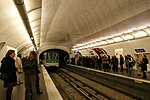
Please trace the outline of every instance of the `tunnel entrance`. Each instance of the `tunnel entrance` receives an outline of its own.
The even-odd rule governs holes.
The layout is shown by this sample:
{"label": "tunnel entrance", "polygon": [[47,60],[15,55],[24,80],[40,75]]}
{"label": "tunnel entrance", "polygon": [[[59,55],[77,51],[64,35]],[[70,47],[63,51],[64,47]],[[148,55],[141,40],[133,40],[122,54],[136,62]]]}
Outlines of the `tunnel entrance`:
{"label": "tunnel entrance", "polygon": [[66,64],[69,59],[69,55],[66,51],[59,49],[49,49],[45,51],[43,51],[40,55],[40,63],[44,64],[45,67],[49,70],[56,70],[60,67],[62,67]]}

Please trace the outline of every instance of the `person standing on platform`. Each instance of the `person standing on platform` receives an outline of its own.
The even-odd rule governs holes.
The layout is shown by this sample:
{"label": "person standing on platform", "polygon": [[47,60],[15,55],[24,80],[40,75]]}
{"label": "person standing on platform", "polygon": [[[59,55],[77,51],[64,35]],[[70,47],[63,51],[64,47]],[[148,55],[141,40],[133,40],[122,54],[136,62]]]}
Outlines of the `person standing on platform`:
{"label": "person standing on platform", "polygon": [[112,63],[111,61],[113,67],[113,71],[114,73],[118,72],[118,59],[115,54],[112,59]]}
{"label": "person standing on platform", "polygon": [[146,55],[144,55],[141,62],[141,69],[143,73],[143,77],[141,78],[147,79],[146,70],[147,72],[147,65],[149,62]]}
{"label": "person standing on platform", "polygon": [[135,59],[136,63],[135,65],[136,67],[137,75],[140,76],[141,76],[140,70],[141,72],[140,65],[140,59],[138,54],[137,54]]}
{"label": "person standing on platform", "polygon": [[125,55],[125,61],[124,61],[126,68],[127,74],[128,72],[129,63],[127,55]]}
{"label": "person standing on platform", "polygon": [[6,95],[6,100],[11,100],[12,92],[14,86],[16,86],[17,79],[16,72],[15,60],[14,59],[15,55],[15,51],[13,50],[8,50],[8,52],[7,52],[5,57],[2,59],[1,63],[2,63],[0,71],[2,73],[8,74],[9,75],[8,79],[4,80],[4,87],[7,88]]}
{"label": "person standing on platform", "polygon": [[132,77],[134,75],[133,68],[134,64],[133,66],[134,59],[131,55],[127,55],[128,68],[127,66],[128,70],[127,68],[128,72],[128,73],[129,78],[132,74]]}
{"label": "person standing on platform", "polygon": [[101,70],[102,70],[102,59],[100,55],[97,61],[98,65],[98,69]]}
{"label": "person standing on platform", "polygon": [[23,76],[23,68],[21,58],[21,54],[18,54],[16,58],[16,62],[15,65],[16,63],[17,73],[17,85],[19,85],[23,83],[22,74]]}
{"label": "person standing on platform", "polygon": [[102,59],[102,61],[104,72],[108,72],[109,66],[108,58],[107,58],[105,54]]}
{"label": "person standing on platform", "polygon": [[124,59],[122,55],[120,55],[120,69],[121,67],[120,72],[123,72],[123,69]]}
{"label": "person standing on platform", "polygon": [[[36,84],[36,76],[38,67],[38,63],[36,57],[36,52],[35,51],[31,51],[29,55],[29,56],[24,63],[24,67],[22,68],[24,68],[25,76],[25,90],[26,88],[25,95],[25,100],[30,100],[31,97],[31,100],[37,100]],[[30,94],[32,90],[32,97]]]}

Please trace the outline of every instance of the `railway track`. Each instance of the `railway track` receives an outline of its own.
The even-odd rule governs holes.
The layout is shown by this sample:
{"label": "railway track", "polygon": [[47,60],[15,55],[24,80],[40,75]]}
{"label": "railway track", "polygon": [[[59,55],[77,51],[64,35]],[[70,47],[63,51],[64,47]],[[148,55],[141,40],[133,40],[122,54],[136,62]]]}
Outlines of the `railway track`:
{"label": "railway track", "polygon": [[57,73],[50,73],[50,75],[54,83],[61,95],[64,100],[86,100],[88,99],[84,96],[77,90],[69,83],[65,80],[67,79],[65,79]]}
{"label": "railway track", "polygon": [[[119,93],[111,89],[108,89],[108,87],[102,86],[98,83],[92,81],[76,74],[65,69],[59,69],[58,73],[62,78],[64,80],[68,83],[78,91],[77,93],[80,93],[80,96],[82,93],[82,99],[79,99],[79,97],[75,100],[132,100],[134,99],[121,93]],[[62,84],[61,82],[60,84]],[[83,98],[84,95],[84,99]]]}

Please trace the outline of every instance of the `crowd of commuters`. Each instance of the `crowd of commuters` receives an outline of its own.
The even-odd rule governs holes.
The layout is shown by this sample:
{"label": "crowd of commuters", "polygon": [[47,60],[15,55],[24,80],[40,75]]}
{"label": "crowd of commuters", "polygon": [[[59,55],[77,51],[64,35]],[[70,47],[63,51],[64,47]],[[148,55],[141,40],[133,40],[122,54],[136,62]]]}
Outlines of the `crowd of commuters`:
{"label": "crowd of commuters", "polygon": [[[14,86],[23,84],[24,81],[25,85],[25,100],[37,100],[37,94],[41,94],[42,93],[39,88],[39,78],[38,74],[41,72],[38,70],[38,66],[37,55],[35,51],[32,51],[30,52],[28,57],[23,58],[22,59],[20,54],[19,53],[15,59],[15,51],[13,50],[8,50],[5,57],[3,58],[1,62],[2,64],[0,70],[1,73],[9,74],[9,76],[7,80],[4,80],[4,87],[7,88],[6,95],[6,100],[11,100],[12,91]],[[139,59],[139,58],[138,54],[136,58],[134,58],[130,55],[125,55],[124,58],[121,54],[119,58],[118,59],[115,55],[111,57],[108,55],[105,55],[101,56],[94,56],[90,57],[86,56],[87,57],[81,56],[76,56],[73,58],[71,58],[71,64],[74,64],[80,66],[102,70],[106,72],[108,72],[112,71],[115,73],[117,73],[120,68],[120,71],[121,72],[123,72],[125,68],[127,70],[128,76],[132,76],[133,74],[133,68],[135,65],[137,72],[141,72],[142,70],[143,76],[142,78],[147,78],[145,71],[147,71],[147,64],[149,63],[148,59],[146,55],[143,55],[142,59]],[[24,74],[25,78],[23,81],[22,77],[24,71]],[[119,69],[118,66],[120,67]]]}
{"label": "crowd of commuters", "polygon": [[143,77],[141,78],[147,78],[145,71],[147,71],[148,57],[147,59],[146,55],[143,55],[143,57],[140,61],[140,58],[139,60],[137,55],[137,58],[133,58],[131,55],[127,55],[123,56],[121,54],[119,58],[115,57],[117,56],[115,55],[111,57],[108,55],[98,56],[100,57],[96,56],[90,56],[92,57],[87,56],[83,56],[79,55],[81,56],[76,56],[73,58],[71,58],[71,64],[74,64],[80,66],[91,68],[102,70],[106,72],[114,71],[112,72],[117,73],[119,69],[122,73],[125,69],[128,74],[128,76],[133,76],[134,74],[133,67],[136,66],[136,71],[138,71],[138,75],[142,70],[143,74]]}
{"label": "crowd of commuters", "polygon": [[[15,51],[13,50],[8,50],[5,57],[2,59],[1,64],[0,72],[3,73],[8,74],[9,76],[8,78],[4,80],[4,87],[7,88],[6,95],[6,100],[11,100],[12,93],[13,89],[14,86],[23,84],[23,81],[25,84],[25,100],[37,100],[37,94],[41,94],[42,93],[39,88],[39,76],[37,75],[41,72],[38,69],[38,63],[36,55],[37,55],[35,51],[31,51],[29,54],[29,56],[22,59],[21,60],[21,56],[19,53],[17,57],[15,57]],[[22,75],[23,75],[23,71],[25,75],[24,81],[23,79]]]}

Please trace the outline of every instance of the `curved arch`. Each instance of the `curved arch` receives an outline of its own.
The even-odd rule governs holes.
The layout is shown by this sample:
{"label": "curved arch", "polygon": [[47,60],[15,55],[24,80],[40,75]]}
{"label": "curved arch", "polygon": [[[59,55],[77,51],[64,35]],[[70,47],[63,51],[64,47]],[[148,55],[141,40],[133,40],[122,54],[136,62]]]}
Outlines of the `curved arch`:
{"label": "curved arch", "polygon": [[[44,65],[48,67],[49,66],[59,66],[60,67],[65,65],[65,63],[67,63],[70,57],[69,53],[61,49],[48,49],[42,52],[41,53],[38,58],[39,58],[40,63],[46,64]],[[44,55],[50,55],[48,57]],[[43,63],[44,60],[45,63]],[[48,63],[47,61],[48,59]]]}
{"label": "curved arch", "polygon": [[48,49],[44,51],[39,54],[39,57],[44,53],[48,51],[57,51],[66,52],[64,53],[68,54],[69,57],[69,53],[64,50],[60,49]]}
{"label": "curved arch", "polygon": [[49,49],[60,49],[66,51],[69,55],[70,51],[70,48],[65,46],[60,45],[62,46],[58,45],[52,45],[48,44],[50,45],[42,46],[41,47],[39,50],[39,55],[44,51],[48,50]]}

